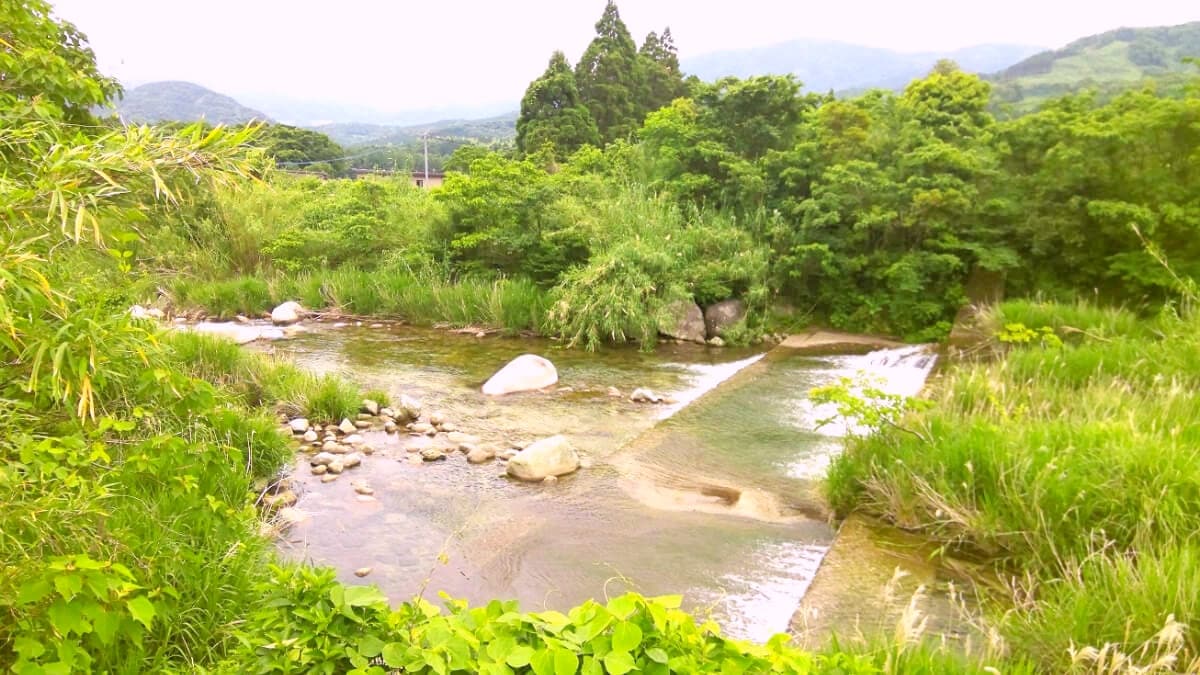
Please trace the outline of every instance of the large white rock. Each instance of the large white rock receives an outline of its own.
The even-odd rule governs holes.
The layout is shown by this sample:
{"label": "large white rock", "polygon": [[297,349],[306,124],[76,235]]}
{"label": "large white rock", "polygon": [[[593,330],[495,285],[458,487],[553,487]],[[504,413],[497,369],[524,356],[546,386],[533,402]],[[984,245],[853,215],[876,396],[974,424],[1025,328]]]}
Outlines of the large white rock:
{"label": "large white rock", "polygon": [[482,392],[486,395],[502,395],[517,392],[541,389],[557,383],[558,375],[555,366],[547,359],[531,354],[524,354],[514,359],[493,375],[482,387]]}
{"label": "large white rock", "polygon": [[271,313],[271,319],[274,324],[279,325],[289,325],[298,322],[305,313],[304,309],[298,302],[292,301],[288,301],[276,307]]}
{"label": "large white rock", "polygon": [[230,322],[203,322],[190,326],[180,326],[184,329],[230,339],[240,344],[244,344],[258,340],[276,340],[285,338],[284,329],[265,326],[251,325],[242,325]]}
{"label": "large white rock", "polygon": [[542,481],[548,476],[559,476],[575,472],[580,467],[580,459],[575,449],[565,436],[558,435],[535,442],[519,452],[508,461],[507,468],[508,475],[526,481]]}

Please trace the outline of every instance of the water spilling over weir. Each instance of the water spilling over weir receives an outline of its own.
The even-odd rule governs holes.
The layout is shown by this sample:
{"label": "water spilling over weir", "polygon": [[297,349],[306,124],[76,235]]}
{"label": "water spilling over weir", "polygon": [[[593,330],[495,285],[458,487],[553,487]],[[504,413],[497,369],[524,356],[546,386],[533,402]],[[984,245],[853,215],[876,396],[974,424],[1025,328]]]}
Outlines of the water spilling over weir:
{"label": "water spilling over weir", "polygon": [[[423,397],[427,408],[444,410],[461,428],[488,441],[527,440],[562,432],[570,437],[590,466],[554,485],[516,484],[503,477],[500,463],[472,467],[456,452],[449,461],[418,465],[405,461],[410,437],[368,434],[377,451],[352,478],[322,485],[297,464],[303,493],[298,507],[312,517],[290,529],[280,544],[286,554],[336,567],[347,582],[356,568],[373,567],[370,580],[396,601],[421,592],[433,600],[438,590],[478,603],[493,598],[517,598],[526,609],[562,608],[629,589],[652,595],[683,593],[689,610],[712,614],[730,634],[760,641],[784,629],[834,537],[817,485],[840,445],[837,426],[814,429],[816,421],[830,415],[807,400],[810,388],[862,372],[879,377],[883,389],[901,394],[916,393],[933,365],[933,356],[920,347],[904,347],[855,356],[812,356],[781,348],[767,354],[672,345],[653,354],[613,349],[594,354],[555,349],[550,342],[524,340],[484,340],[408,328],[375,331],[353,328],[308,334],[277,348],[308,368],[346,373],[364,385]],[[523,351],[539,352],[557,364],[561,382],[556,390],[486,400],[477,389],[490,372]],[[675,405],[639,405],[604,393],[612,385],[625,392],[642,385],[674,397]],[[367,480],[375,491],[374,501],[356,499],[350,480]]]}

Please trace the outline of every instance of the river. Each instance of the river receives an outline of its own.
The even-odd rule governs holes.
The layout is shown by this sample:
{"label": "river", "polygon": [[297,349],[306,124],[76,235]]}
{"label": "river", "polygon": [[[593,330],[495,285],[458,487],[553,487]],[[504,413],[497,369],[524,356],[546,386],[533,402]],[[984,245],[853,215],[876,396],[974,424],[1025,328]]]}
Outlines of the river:
{"label": "river", "polygon": [[[477,337],[401,326],[363,327],[321,327],[271,347],[306,369],[343,374],[363,386],[421,398],[427,411],[441,410],[465,431],[493,443],[526,442],[557,433],[567,434],[583,456],[586,468],[551,485],[517,483],[504,477],[502,461],[470,466],[461,453],[450,452],[448,462],[411,462],[412,450],[442,443],[441,439],[367,432],[376,454],[328,485],[309,475],[305,455],[298,456],[294,479],[301,496],[297,507],[309,517],[288,530],[278,543],[284,555],[336,568],[344,581],[355,582],[354,569],[372,568],[367,578],[397,602],[421,594],[436,603],[439,590],[477,604],[495,598],[516,598],[526,610],[565,609],[589,598],[604,599],[631,589],[650,595],[684,594],[687,609],[716,619],[731,635],[759,641],[785,629],[834,536],[818,493],[819,480],[840,445],[838,426],[814,429],[831,411],[815,409],[806,396],[810,388],[862,370],[882,378],[886,389],[915,394],[933,362],[920,348],[907,347],[854,356],[808,356],[789,350],[718,349],[695,345],[666,345],[651,353],[616,347],[589,354],[543,339]],[[547,391],[487,399],[478,387],[509,358],[535,352],[556,363],[560,385]],[[647,387],[675,398],[674,405],[636,404],[626,398],[634,387]],[[374,496],[356,495],[354,482],[370,483]],[[625,396],[611,397],[608,388],[617,387]]]}

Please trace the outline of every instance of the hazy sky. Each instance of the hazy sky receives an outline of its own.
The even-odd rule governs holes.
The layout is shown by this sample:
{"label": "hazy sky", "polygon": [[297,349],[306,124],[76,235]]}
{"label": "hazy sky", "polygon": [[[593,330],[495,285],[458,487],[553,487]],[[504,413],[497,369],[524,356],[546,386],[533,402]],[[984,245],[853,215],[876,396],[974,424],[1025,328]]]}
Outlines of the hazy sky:
{"label": "hazy sky", "polygon": [[[562,49],[574,64],[591,38],[605,0],[321,0],[52,0],[57,13],[88,33],[103,70],[133,84],[166,79],[190,80],[231,95],[252,93],[366,105],[388,110],[518,101],[527,83],[542,72],[553,49]],[[620,0],[621,15],[638,41],[648,32],[670,25],[682,58],[725,49],[760,46],[796,38],[816,38],[910,51],[947,50],[976,44],[1002,42],[1058,47],[1076,38],[1122,26],[1170,25],[1200,19],[1198,0],[924,0]]]}

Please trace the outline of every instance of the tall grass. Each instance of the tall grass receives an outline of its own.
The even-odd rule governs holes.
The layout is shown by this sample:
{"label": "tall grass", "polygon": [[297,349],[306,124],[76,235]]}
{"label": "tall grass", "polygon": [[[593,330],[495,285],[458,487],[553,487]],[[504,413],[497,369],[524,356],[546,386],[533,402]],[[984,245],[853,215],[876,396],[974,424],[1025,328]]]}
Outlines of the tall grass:
{"label": "tall grass", "polygon": [[172,357],[180,369],[195,377],[214,383],[236,395],[243,404],[252,407],[272,407],[279,412],[304,416],[321,421],[335,421],[356,413],[363,399],[355,387],[337,377],[314,375],[288,363],[246,351],[231,341],[191,332],[175,332],[168,337]]}
{"label": "tall grass", "polygon": [[515,331],[542,331],[550,301],[548,294],[531,281],[520,279],[487,280],[470,278],[450,280],[432,273],[416,273],[405,270],[368,271],[350,267],[308,272],[263,280],[249,277],[207,282],[179,281],[172,288],[176,304],[182,308],[204,310],[224,317],[237,313],[258,314],[284,301],[295,300],[312,309],[334,310],[348,315],[395,318],[419,325],[442,323],[458,326],[479,325]]}
{"label": "tall grass", "polygon": [[1200,654],[1200,593],[1194,552],[1180,545],[1200,529],[1200,400],[1194,393],[1200,384],[1200,319],[1168,316],[1143,320],[1124,310],[1022,302],[1005,304],[990,317],[994,329],[1009,323],[1053,327],[1065,342],[1062,347],[1013,346],[1003,360],[957,365],[931,386],[932,409],[910,415],[904,425],[921,430],[928,443],[911,434],[886,432],[852,441],[830,470],[828,493],[837,511],[864,510],[959,547],[995,558],[1002,568],[1028,574],[1027,593],[1038,593],[1038,602],[1017,612],[1011,626],[1019,644],[1065,669],[1071,645],[1111,643],[1114,649],[1129,651],[1159,632],[1170,614],[1187,624],[1180,657],[1188,661]]}

